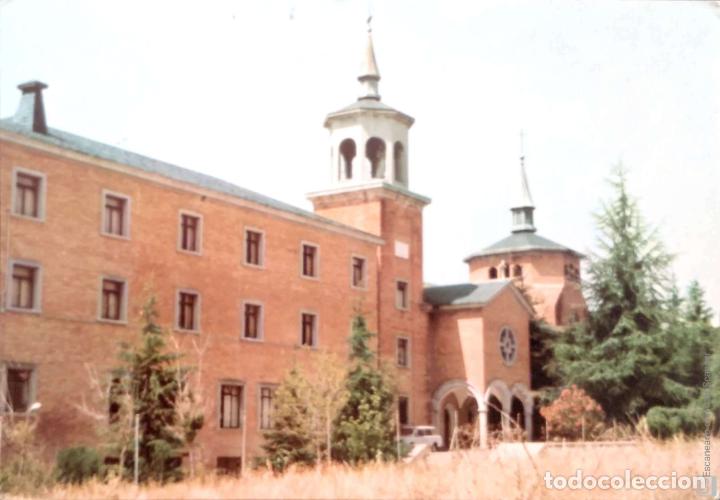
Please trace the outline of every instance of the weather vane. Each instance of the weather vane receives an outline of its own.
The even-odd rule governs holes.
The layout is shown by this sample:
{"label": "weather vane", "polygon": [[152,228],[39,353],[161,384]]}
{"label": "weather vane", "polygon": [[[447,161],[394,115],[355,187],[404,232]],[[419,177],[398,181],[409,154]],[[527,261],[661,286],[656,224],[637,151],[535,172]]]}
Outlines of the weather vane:
{"label": "weather vane", "polygon": [[374,16],[370,15],[367,19],[366,24],[367,22],[368,32],[372,32],[372,25],[371,27],[372,17]]}
{"label": "weather vane", "polygon": [[524,140],[525,134],[523,129],[521,129],[520,134],[520,158],[521,164],[524,164],[525,157],[524,144]]}

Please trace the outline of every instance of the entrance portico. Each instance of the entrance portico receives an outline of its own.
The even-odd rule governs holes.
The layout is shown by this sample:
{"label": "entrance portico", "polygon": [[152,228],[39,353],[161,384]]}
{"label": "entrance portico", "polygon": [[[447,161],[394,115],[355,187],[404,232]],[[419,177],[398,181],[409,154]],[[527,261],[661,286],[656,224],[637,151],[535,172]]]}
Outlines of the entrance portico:
{"label": "entrance portico", "polygon": [[532,417],[533,399],[526,386],[520,382],[509,387],[504,381],[497,379],[492,381],[484,392],[465,380],[456,379],[445,382],[435,392],[432,400],[433,424],[443,437],[445,447],[450,448],[451,442],[458,426],[469,424],[476,425],[476,436],[480,446],[484,448],[488,447],[490,433],[501,431],[505,438],[510,438],[512,434],[511,430],[514,426],[510,422],[511,417],[515,422],[515,426],[523,427],[526,440],[532,436]]}

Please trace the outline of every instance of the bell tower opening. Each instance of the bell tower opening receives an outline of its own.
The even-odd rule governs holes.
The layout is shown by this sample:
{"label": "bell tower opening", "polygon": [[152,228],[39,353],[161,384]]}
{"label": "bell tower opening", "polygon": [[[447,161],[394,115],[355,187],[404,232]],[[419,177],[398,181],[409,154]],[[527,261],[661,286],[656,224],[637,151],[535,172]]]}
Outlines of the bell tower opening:
{"label": "bell tower opening", "polygon": [[339,149],[340,154],[339,158],[340,164],[340,179],[353,179],[353,161],[356,155],[356,145],[354,140],[350,139],[346,139],[341,142]]}
{"label": "bell tower opening", "polygon": [[403,144],[399,141],[395,141],[393,149],[393,157],[395,168],[395,177],[396,181],[404,185],[407,185],[407,174],[405,158],[405,152]]}
{"label": "bell tower opening", "polygon": [[374,179],[383,178],[385,175],[385,164],[386,148],[385,143],[383,140],[376,137],[372,137],[366,142],[365,154],[370,164],[371,177]]}

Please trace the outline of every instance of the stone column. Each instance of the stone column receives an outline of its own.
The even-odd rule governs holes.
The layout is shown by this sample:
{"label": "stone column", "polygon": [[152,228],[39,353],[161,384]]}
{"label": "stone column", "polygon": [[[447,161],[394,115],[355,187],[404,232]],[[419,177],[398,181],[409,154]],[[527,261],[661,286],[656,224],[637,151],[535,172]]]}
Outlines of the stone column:
{"label": "stone column", "polygon": [[481,449],[488,449],[488,432],[487,411],[487,407],[480,407],[478,411],[478,429]]}
{"label": "stone column", "polygon": [[394,158],[394,142],[386,143],[385,158],[385,168],[384,179],[390,183],[394,183],[396,178],[396,168]]}
{"label": "stone column", "polygon": [[529,399],[524,402],[525,434],[528,441],[532,440],[533,436],[533,403],[532,399]]}

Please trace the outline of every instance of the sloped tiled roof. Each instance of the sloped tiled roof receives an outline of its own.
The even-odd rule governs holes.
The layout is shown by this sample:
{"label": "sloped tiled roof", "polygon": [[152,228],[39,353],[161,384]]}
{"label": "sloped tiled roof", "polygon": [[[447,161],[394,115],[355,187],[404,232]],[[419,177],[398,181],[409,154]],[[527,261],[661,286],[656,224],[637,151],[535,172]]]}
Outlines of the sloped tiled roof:
{"label": "sloped tiled roof", "polygon": [[533,232],[515,232],[509,236],[482,250],[472,254],[465,259],[466,262],[473,258],[498,254],[534,250],[558,252],[568,252],[583,258],[582,254],[560,244],[538,235]]}
{"label": "sloped tiled roof", "polygon": [[148,173],[160,175],[164,177],[253,202],[268,207],[293,214],[325,224],[343,228],[359,234],[376,237],[370,234],[283,202],[239,186],[215,177],[181,167],[83,137],[53,128],[49,128],[47,134],[33,132],[27,125],[18,122],[12,118],[0,119],[0,129],[16,133],[51,145],[97,158],[133,167]]}
{"label": "sloped tiled roof", "polygon": [[481,305],[486,304],[492,300],[502,289],[511,284],[511,280],[496,280],[483,283],[468,283],[438,286],[430,286],[425,288],[423,292],[424,301],[428,304],[436,306],[449,305]]}

